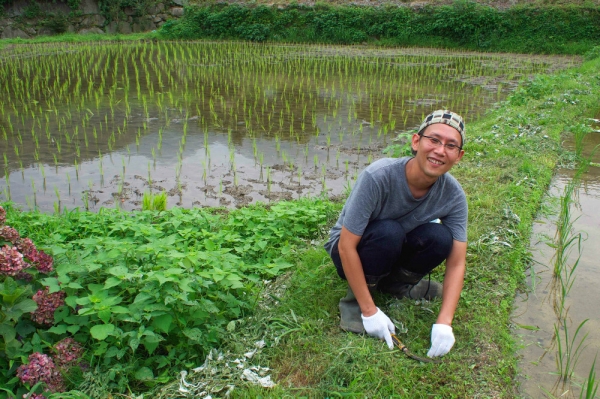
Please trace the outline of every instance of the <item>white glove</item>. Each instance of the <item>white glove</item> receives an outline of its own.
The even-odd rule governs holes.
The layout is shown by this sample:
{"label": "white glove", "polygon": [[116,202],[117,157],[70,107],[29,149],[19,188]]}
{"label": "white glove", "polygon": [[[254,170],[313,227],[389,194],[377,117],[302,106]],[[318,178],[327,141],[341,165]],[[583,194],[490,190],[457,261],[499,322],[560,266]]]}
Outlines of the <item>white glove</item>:
{"label": "white glove", "polygon": [[452,327],[448,325],[442,324],[433,324],[432,328],[431,337],[431,347],[427,354],[427,356],[431,358],[447,354],[455,343],[455,336],[454,338]]}
{"label": "white glove", "polygon": [[395,333],[395,327],[394,325],[387,315],[386,315],[377,307],[377,312],[369,317],[365,317],[361,314],[362,319],[364,328],[368,335],[381,339],[385,340],[390,350],[393,349],[393,344],[391,336],[392,333]]}

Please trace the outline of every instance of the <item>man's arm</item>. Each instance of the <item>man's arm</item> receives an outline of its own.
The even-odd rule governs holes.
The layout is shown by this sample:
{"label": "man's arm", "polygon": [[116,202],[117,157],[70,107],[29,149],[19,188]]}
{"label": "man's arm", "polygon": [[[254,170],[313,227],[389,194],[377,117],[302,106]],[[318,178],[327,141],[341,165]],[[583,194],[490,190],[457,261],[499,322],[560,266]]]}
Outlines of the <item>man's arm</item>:
{"label": "man's arm", "polygon": [[342,227],[338,248],[345,276],[358,302],[362,315],[363,326],[367,334],[386,341],[387,346],[391,351],[393,348],[393,342],[390,334],[395,334],[395,328],[389,317],[376,307],[370,293],[367,285],[361,260],[357,251],[357,247],[360,241],[361,237],[352,233],[344,227]]}
{"label": "man's arm", "polygon": [[344,227],[342,227],[338,247],[342,265],[347,281],[357,300],[363,316],[368,317],[378,312],[376,306],[368,289],[361,261],[357,251],[357,247],[361,237],[352,233]]}
{"label": "man's arm", "polygon": [[466,255],[467,243],[454,240],[452,249],[446,261],[446,271],[443,288],[442,306],[436,322],[432,327],[431,340],[432,345],[427,355],[430,357],[442,356],[449,352],[454,344],[455,340],[451,325],[460,297],[463,285],[466,266]]}
{"label": "man's arm", "polygon": [[441,309],[437,319],[437,324],[442,324],[451,325],[458,303],[463,286],[464,278],[466,267],[466,259],[467,243],[454,240],[451,252],[446,260],[446,271],[443,286],[443,293]]}

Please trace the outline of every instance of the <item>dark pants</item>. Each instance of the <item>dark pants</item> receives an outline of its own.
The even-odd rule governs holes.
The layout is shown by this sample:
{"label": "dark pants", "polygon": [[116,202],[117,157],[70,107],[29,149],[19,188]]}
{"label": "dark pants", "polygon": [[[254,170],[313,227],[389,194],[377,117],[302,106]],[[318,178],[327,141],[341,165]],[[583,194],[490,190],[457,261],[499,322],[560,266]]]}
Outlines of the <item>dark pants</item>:
{"label": "dark pants", "polygon": [[[393,276],[395,271],[401,269],[423,276],[427,274],[447,258],[452,248],[453,238],[449,229],[444,225],[437,223],[426,223],[419,226],[407,234],[399,223],[393,220],[381,220],[370,223],[363,234],[357,248],[358,253],[361,260],[364,273],[368,284],[376,284],[387,276]],[[332,259],[341,278],[346,279],[344,274],[337,244],[332,249]]]}

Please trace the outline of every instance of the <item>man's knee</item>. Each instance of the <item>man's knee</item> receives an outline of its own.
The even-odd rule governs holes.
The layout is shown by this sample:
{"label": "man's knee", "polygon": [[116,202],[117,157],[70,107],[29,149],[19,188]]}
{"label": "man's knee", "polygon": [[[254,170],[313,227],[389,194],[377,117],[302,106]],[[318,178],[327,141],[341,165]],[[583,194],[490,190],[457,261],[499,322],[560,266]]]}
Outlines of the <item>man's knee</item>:
{"label": "man's knee", "polygon": [[379,220],[371,223],[367,226],[358,247],[372,245],[374,244],[378,247],[382,247],[390,249],[395,248],[401,249],[401,246],[405,238],[406,234],[401,224],[393,220]]}

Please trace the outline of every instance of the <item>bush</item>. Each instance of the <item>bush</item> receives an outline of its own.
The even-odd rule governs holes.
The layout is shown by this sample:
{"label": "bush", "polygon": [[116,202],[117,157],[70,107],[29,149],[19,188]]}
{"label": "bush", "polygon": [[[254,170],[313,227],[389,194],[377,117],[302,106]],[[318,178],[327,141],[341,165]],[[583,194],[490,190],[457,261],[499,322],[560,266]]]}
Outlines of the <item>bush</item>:
{"label": "bush", "polygon": [[310,42],[352,44],[378,40],[391,45],[410,45],[422,43],[429,43],[441,46],[518,52],[567,53],[582,52],[600,39],[600,27],[596,22],[600,17],[600,6],[564,6],[540,7],[531,5],[519,6],[502,10],[470,1],[460,0],[451,5],[428,6],[421,10],[390,6],[380,7],[334,6],[319,3],[314,7],[291,5],[284,9],[264,6],[255,7],[224,4],[188,7],[183,18],[166,24],[158,32],[165,38],[195,38],[240,39],[252,41],[277,40],[295,42]]}

